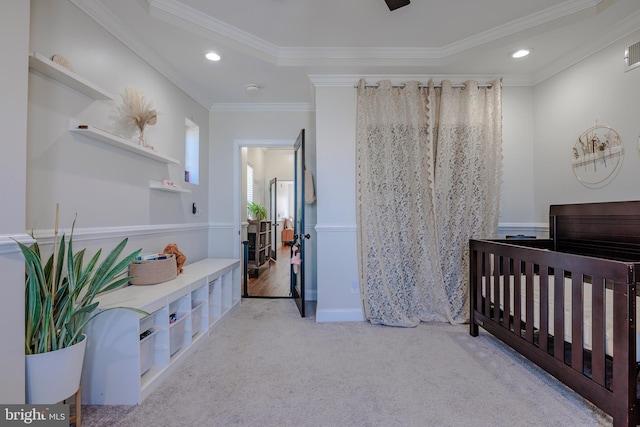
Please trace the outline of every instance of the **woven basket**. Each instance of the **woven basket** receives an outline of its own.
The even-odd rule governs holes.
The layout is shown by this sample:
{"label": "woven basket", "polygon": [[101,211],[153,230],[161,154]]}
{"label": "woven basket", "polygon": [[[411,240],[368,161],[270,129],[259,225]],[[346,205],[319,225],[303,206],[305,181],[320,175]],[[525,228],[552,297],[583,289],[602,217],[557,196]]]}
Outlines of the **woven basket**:
{"label": "woven basket", "polygon": [[130,283],[132,285],[152,285],[162,283],[176,278],[177,274],[177,267],[175,255],[171,254],[165,259],[136,261],[129,266],[129,276],[131,276]]}

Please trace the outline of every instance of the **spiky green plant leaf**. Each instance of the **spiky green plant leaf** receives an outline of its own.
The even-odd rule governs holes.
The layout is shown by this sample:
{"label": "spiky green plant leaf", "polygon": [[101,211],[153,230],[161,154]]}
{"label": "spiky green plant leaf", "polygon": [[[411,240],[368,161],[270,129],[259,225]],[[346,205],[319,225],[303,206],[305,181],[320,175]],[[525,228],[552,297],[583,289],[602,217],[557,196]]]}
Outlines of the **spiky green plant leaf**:
{"label": "spiky green plant leaf", "polygon": [[[52,254],[45,262],[42,257],[38,243],[28,246],[16,241],[25,259],[25,354],[43,353],[67,347],[76,343],[81,339],[84,329],[90,320],[104,311],[97,311],[99,304],[93,300],[101,293],[110,291],[126,284],[130,278],[126,274],[128,267],[142,249],[120,258],[129,239],[124,239],[110,251],[102,262],[98,265],[103,249],[99,249],[84,266],[85,249],[73,253],[73,233],[75,226],[74,220],[69,238],[62,236],[57,247],[57,254]],[[149,315],[145,311],[127,308],[144,315]],[[57,261],[54,267],[54,257]]]}

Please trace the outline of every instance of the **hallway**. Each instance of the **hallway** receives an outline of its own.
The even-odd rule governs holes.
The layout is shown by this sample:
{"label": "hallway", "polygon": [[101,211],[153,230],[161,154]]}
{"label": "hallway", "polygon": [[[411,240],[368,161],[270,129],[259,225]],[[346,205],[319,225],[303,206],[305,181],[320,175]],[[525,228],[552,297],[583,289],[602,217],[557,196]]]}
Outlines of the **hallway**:
{"label": "hallway", "polygon": [[260,271],[259,275],[254,278],[252,273],[248,280],[248,295],[251,297],[290,297],[290,248],[287,244],[278,249],[277,256],[277,261],[270,261],[269,265]]}

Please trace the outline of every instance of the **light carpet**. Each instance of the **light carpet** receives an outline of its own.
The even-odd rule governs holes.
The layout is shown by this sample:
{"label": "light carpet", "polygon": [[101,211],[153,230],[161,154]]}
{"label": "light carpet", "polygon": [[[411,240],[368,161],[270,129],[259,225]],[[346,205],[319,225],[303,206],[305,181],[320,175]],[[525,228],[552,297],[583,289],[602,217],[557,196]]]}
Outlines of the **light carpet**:
{"label": "light carpet", "polygon": [[286,299],[246,299],[238,309],[213,330],[209,338],[153,393],[138,406],[83,406],[83,426],[458,426],[463,425],[486,426],[611,426],[611,418],[484,331],[476,338],[469,336],[468,325],[453,326],[439,323],[423,323],[414,328],[397,328],[371,325],[365,322],[345,323],[316,323],[313,318],[300,318],[293,301]]}

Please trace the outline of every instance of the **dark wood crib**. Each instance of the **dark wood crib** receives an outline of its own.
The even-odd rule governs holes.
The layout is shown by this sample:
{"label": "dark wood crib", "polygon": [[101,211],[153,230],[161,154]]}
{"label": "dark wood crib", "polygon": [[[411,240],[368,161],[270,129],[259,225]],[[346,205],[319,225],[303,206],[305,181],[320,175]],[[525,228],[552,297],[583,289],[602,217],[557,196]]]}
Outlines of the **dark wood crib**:
{"label": "dark wood crib", "polygon": [[510,346],[613,417],[614,426],[637,425],[638,399],[637,395],[638,371],[636,326],[637,285],[640,277],[640,201],[555,205],[550,206],[549,224],[550,239],[470,240],[470,334],[477,336],[481,327]]}

